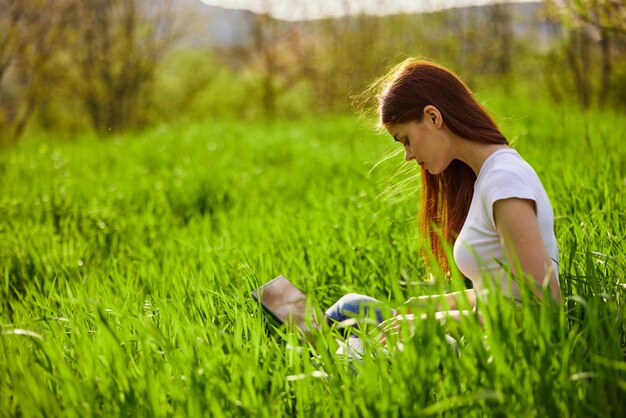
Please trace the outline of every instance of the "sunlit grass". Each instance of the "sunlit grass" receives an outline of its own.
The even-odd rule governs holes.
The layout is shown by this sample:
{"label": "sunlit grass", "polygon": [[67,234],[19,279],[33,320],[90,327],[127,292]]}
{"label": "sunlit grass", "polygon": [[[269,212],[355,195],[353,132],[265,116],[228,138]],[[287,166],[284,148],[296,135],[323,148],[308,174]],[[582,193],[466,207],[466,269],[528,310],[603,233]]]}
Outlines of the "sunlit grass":
{"label": "sunlit grass", "polygon": [[[368,293],[395,306],[411,296],[454,287],[442,281],[431,283],[419,255],[420,239],[416,230],[418,167],[400,167],[402,156],[380,162],[395,149],[393,141],[369,130],[353,118],[268,123],[227,121],[158,128],[144,134],[120,136],[101,142],[88,137],[72,142],[52,137],[34,137],[0,155],[0,370],[0,411],[2,415],[128,415],[183,415],[418,416],[422,415],[615,416],[625,411],[626,374],[624,313],[626,250],[626,125],[622,116],[609,112],[584,114],[572,109],[518,101],[513,115],[497,108],[505,130],[523,156],[536,168],[552,200],[561,255],[561,286],[567,301],[559,312],[531,307],[517,310],[497,298],[483,307],[485,326],[471,319],[443,328],[433,319],[421,322],[403,350],[386,357],[374,344],[362,363],[350,364],[334,355],[336,333],[327,330],[316,336],[314,348],[291,333],[272,332],[261,309],[249,298],[250,290],[281,273],[290,278],[324,309],[346,292]],[[458,337],[460,356],[444,341],[446,332]]]}

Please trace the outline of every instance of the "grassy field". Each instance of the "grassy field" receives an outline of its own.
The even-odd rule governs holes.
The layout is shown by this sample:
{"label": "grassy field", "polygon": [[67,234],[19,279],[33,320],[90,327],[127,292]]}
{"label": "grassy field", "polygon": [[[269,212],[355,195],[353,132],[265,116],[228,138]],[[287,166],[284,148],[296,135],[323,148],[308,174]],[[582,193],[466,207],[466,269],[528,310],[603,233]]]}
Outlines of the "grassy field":
{"label": "grassy field", "polygon": [[[76,140],[50,136],[33,137],[0,154],[0,416],[9,416],[433,416],[623,416],[626,410],[626,239],[626,117],[612,112],[583,113],[577,109],[497,96],[486,104],[497,114],[507,136],[536,169],[553,201],[561,257],[560,278],[565,301],[559,311],[529,306],[517,310],[496,297],[486,306],[484,327],[469,319],[444,329],[432,319],[421,322],[403,348],[386,355],[373,343],[362,362],[351,364],[334,354],[336,331],[322,330],[310,345],[291,332],[269,330],[264,313],[248,294],[253,288],[282,273],[313,297],[315,306],[325,308],[346,292],[366,293],[396,306],[408,297],[461,286],[458,281],[429,280],[416,225],[418,166],[405,165],[393,141],[354,117],[273,122],[208,121],[204,123],[156,128],[144,134],[119,136],[103,142],[87,136]],[[458,338],[460,357],[444,341],[445,332]]]}

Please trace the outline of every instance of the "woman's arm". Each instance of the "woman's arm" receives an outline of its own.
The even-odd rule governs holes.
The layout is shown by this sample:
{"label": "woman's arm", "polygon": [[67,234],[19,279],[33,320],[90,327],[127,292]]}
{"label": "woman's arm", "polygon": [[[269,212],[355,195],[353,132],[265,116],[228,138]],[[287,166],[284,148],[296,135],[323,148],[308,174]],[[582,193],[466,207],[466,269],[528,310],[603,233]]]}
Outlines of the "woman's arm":
{"label": "woman's arm", "polygon": [[[387,344],[387,337],[394,335],[397,339],[403,323],[410,329],[413,330],[417,320],[425,320],[431,315],[444,326],[448,320],[461,321],[462,319],[476,314],[475,307],[475,293],[472,288],[467,290],[443,294],[422,296],[410,298],[405,304],[418,303],[427,303],[436,302],[435,311],[428,313],[424,312],[417,316],[411,313],[410,308],[405,311],[399,311],[391,318],[381,323],[378,328],[378,333],[380,340],[383,344]],[[460,310],[459,306],[467,305],[468,301],[471,306]],[[481,316],[479,315],[478,320],[482,324]],[[464,300],[467,297],[467,302]]]}
{"label": "woman's arm", "polygon": [[411,298],[406,301],[405,304],[410,305],[415,303],[418,304],[427,304],[431,302],[437,302],[436,309],[438,311],[450,311],[459,310],[459,306],[464,304],[463,300],[466,298],[471,306],[464,306],[463,309],[473,309],[475,306],[475,293],[473,289],[466,289],[466,290],[443,294],[429,295],[420,296]]}
{"label": "woman's arm", "polygon": [[[383,322],[379,326],[379,336],[382,343],[386,345],[386,338],[390,335],[396,335],[400,332],[401,324],[406,323],[409,328],[414,327],[417,319],[423,320],[432,315],[444,325],[448,319],[459,321],[475,313],[476,299],[476,295],[474,289],[466,289],[466,290],[442,294],[426,295],[409,298],[405,303],[408,309],[404,310],[400,310],[391,318]],[[436,304],[433,311],[429,313],[424,312],[418,317],[411,313],[410,304]]]}
{"label": "woman's arm", "polygon": [[493,206],[494,221],[507,255],[509,264],[514,274],[518,273],[515,268],[519,265],[524,273],[532,277],[538,286],[533,289],[541,300],[544,281],[548,280],[548,286],[555,301],[560,303],[561,295],[556,275],[550,258],[543,240],[535,211],[535,202],[531,200],[515,198],[511,198],[496,201]]}

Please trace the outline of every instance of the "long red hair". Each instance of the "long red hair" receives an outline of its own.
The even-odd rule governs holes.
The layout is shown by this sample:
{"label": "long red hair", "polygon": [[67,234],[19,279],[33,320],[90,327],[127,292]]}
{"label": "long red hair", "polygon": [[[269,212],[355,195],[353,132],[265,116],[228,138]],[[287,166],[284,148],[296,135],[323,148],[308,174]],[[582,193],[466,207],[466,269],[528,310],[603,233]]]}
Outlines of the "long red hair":
{"label": "long red hair", "polygon": [[[487,110],[474,98],[470,89],[454,74],[441,66],[431,62],[415,59],[408,59],[396,67],[379,81],[378,108],[381,125],[386,126],[414,121],[421,122],[424,114],[423,109],[428,105],[433,105],[440,111],[445,125],[456,135],[467,140],[491,144],[508,144],[507,140],[501,132]],[[471,203],[476,176],[472,169],[460,160],[454,160],[440,175],[433,175],[422,169],[422,207],[419,218],[420,231],[428,238],[432,252],[444,271],[449,270],[443,243],[452,244],[463,226]]]}

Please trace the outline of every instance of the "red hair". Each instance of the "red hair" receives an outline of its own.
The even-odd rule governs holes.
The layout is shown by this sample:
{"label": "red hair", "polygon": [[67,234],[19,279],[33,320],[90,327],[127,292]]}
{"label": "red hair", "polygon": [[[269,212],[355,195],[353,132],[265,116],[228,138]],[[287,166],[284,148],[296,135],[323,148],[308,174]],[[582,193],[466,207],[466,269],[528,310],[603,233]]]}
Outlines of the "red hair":
{"label": "red hair", "polygon": [[[441,114],[445,125],[456,135],[467,140],[489,144],[508,144],[507,140],[498,128],[486,109],[474,98],[470,89],[454,74],[441,66],[431,62],[414,59],[408,59],[396,67],[379,82],[381,86],[378,96],[378,108],[381,125],[386,126],[414,121],[421,123],[426,105],[434,105]],[[446,272],[448,267],[443,244],[452,244],[463,226],[471,203],[476,175],[470,167],[460,160],[454,160],[440,175],[433,175],[422,169],[422,209],[419,217],[420,230],[428,238],[434,257]]]}

